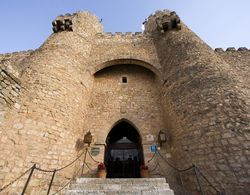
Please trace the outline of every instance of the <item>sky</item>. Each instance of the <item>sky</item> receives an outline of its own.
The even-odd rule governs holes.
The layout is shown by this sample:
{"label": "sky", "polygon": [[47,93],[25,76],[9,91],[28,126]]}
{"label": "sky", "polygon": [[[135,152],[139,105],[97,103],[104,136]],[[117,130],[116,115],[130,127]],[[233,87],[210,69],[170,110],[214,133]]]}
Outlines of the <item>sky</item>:
{"label": "sky", "polygon": [[143,22],[149,15],[157,10],[167,9],[176,11],[182,21],[209,45],[213,48],[222,47],[224,49],[228,47],[245,47],[250,48],[250,0],[39,0],[0,0],[0,53],[4,53],[38,48],[52,33],[52,27],[51,22],[59,15],[67,13],[73,13],[77,11],[89,11],[99,17],[103,22],[105,32],[133,32],[142,31],[141,27]]}

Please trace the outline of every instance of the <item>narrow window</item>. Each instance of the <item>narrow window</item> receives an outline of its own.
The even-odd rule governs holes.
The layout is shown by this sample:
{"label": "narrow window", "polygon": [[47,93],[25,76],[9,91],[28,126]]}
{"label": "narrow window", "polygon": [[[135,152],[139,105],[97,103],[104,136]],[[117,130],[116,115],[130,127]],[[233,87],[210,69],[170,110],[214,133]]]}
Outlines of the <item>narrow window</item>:
{"label": "narrow window", "polygon": [[127,83],[127,77],[122,77],[122,83]]}

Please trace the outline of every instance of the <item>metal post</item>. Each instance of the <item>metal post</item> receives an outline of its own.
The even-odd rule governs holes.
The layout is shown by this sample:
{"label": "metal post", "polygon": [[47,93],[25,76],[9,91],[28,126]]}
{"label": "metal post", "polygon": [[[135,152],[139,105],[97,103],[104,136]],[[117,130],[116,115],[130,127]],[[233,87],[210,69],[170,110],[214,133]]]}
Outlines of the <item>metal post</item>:
{"label": "metal post", "polygon": [[196,168],[195,164],[194,166],[193,164],[193,169],[195,173],[197,182],[199,187],[199,189],[201,193],[201,195],[205,195],[204,194],[202,190],[200,181],[198,175]]}
{"label": "metal post", "polygon": [[34,171],[36,167],[36,165],[35,163],[32,167],[31,171],[27,180],[24,187],[22,192],[21,195],[24,195],[29,183]]}
{"label": "metal post", "polygon": [[52,185],[56,171],[56,168],[53,172],[53,173],[49,186],[47,193],[47,195],[49,195]]}
{"label": "metal post", "polygon": [[183,182],[180,171],[179,174],[179,176],[182,188],[184,195],[186,195],[186,192]]}
{"label": "metal post", "polygon": [[88,148],[87,146],[84,156],[84,159],[82,167],[81,176],[83,176],[83,173],[86,160]]}

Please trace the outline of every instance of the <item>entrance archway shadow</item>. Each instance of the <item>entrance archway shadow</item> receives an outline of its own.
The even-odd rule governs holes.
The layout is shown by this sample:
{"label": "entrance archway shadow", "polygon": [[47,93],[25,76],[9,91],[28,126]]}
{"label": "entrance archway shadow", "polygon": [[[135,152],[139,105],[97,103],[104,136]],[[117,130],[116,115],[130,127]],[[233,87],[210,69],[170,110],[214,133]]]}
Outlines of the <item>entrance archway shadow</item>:
{"label": "entrance archway shadow", "polygon": [[128,120],[122,120],[115,124],[115,125],[111,130],[108,135],[106,141],[107,146],[105,150],[105,163],[107,167],[107,178],[140,178],[140,165],[143,164],[144,159],[143,156],[143,152],[141,142],[141,136],[137,130]]}

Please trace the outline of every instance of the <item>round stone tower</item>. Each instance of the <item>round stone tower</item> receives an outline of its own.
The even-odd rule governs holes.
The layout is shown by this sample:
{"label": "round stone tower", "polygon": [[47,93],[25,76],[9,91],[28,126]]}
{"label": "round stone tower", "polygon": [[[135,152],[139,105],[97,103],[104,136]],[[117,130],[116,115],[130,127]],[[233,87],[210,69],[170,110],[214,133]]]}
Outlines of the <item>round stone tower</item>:
{"label": "round stone tower", "polygon": [[[176,13],[166,10],[159,11],[149,17],[145,25],[145,34],[149,34],[153,37],[160,63],[162,66],[162,77],[163,81],[161,93],[162,100],[162,104],[165,109],[165,120],[168,126],[168,130],[171,134],[171,142],[169,150],[172,156],[172,162],[182,170],[195,163],[201,170],[218,189],[225,189],[226,192],[234,194],[246,194],[249,189],[249,176],[247,172],[249,160],[247,156],[249,155],[249,134],[247,130],[248,113],[247,94],[245,90],[240,87],[237,76],[231,66],[222,59],[205,43],[194,33],[183,24]],[[191,183],[195,183],[190,175],[184,179],[190,183],[189,189],[194,187]]]}
{"label": "round stone tower", "polygon": [[[85,105],[88,99],[88,88],[91,82],[92,76],[86,70],[86,59],[90,54],[92,38],[93,35],[102,31],[102,27],[96,16],[94,16],[87,12],[83,12],[72,15],[59,16],[53,23],[54,27],[54,32],[42,46],[36,50],[28,57],[19,64],[23,71],[20,73],[21,93],[19,98],[20,105],[16,108],[12,107],[5,115],[5,119],[2,124],[6,132],[3,138],[5,141],[0,144],[3,151],[3,155],[7,155],[5,151],[11,154],[7,159],[6,156],[0,159],[4,161],[4,171],[9,173],[4,175],[3,182],[5,184],[16,176],[36,163],[36,166],[45,169],[53,169],[58,168],[70,163],[76,156],[78,152],[76,145],[78,139],[82,138],[83,118]],[[63,177],[71,177],[73,173],[73,169],[68,169],[63,173]],[[30,187],[27,192],[32,193],[30,190],[34,190],[39,193],[35,187],[38,184],[31,182]],[[43,176],[35,171],[34,177],[42,182]],[[15,192],[20,190],[14,188]]]}

